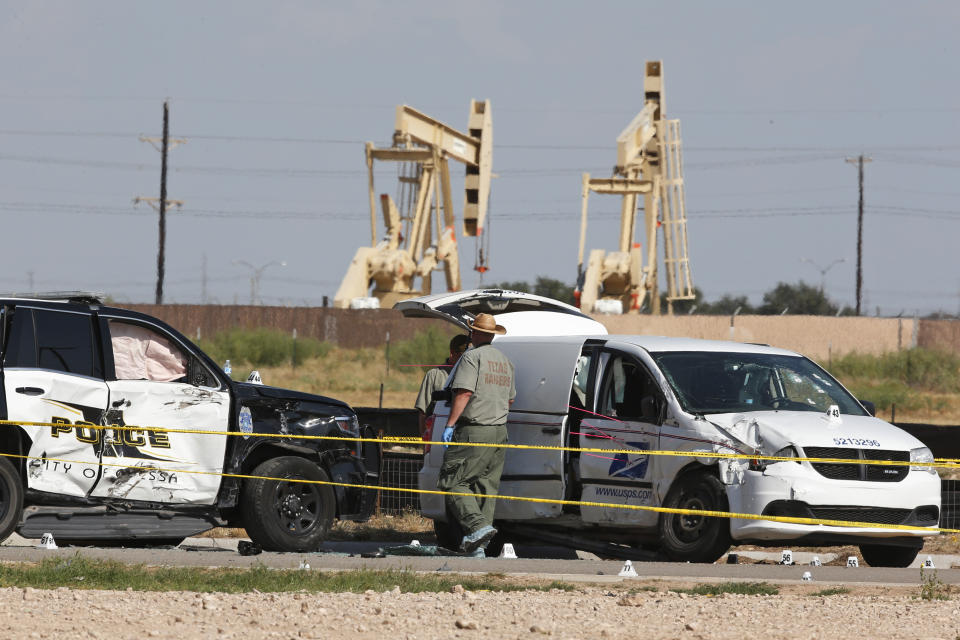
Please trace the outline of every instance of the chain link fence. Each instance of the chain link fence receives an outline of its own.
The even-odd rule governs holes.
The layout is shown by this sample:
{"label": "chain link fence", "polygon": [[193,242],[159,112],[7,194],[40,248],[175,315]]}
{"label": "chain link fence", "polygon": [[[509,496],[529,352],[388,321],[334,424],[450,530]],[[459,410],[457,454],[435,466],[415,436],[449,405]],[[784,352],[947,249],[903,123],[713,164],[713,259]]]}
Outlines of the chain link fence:
{"label": "chain link fence", "polygon": [[[381,486],[408,489],[418,489],[418,473],[422,465],[423,457],[422,453],[405,453],[385,451],[381,462],[380,477]],[[388,491],[381,491],[378,500],[378,510],[380,514],[399,515],[406,512],[420,513],[420,507],[419,494],[414,492]]]}
{"label": "chain link fence", "polygon": [[940,526],[942,528],[956,529],[960,528],[960,480],[949,480],[945,479],[941,481],[942,483],[942,492],[941,496],[942,500]]}

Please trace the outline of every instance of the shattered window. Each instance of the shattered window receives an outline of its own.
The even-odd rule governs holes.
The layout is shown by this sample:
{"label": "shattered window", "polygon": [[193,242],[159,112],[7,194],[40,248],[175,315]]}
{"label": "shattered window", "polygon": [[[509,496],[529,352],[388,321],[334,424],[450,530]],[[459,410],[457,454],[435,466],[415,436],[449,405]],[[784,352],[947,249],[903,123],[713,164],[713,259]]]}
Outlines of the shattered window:
{"label": "shattered window", "polygon": [[167,337],[151,329],[135,324],[110,320],[109,326],[116,380],[138,380],[142,379],[161,382],[177,381],[187,375],[187,359],[184,353]]}
{"label": "shattered window", "polygon": [[655,420],[655,386],[646,371],[635,362],[625,356],[613,356],[608,363],[600,396],[599,410],[602,415],[628,420],[649,422]]}
{"label": "shattered window", "polygon": [[837,405],[842,414],[867,415],[856,400],[830,375],[805,357],[765,353],[694,352],[661,352],[651,354],[669,382],[686,411],[701,414],[758,411],[825,411],[830,405]]}

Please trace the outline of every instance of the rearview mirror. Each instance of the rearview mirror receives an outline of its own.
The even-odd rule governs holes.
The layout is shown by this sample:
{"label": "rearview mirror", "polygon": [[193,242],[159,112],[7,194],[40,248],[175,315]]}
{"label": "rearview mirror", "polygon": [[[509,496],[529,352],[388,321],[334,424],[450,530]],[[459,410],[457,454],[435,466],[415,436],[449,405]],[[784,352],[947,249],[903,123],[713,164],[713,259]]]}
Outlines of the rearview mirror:
{"label": "rearview mirror", "polygon": [[859,400],[862,405],[868,412],[872,416],[876,416],[876,408],[874,402],[863,400]]}

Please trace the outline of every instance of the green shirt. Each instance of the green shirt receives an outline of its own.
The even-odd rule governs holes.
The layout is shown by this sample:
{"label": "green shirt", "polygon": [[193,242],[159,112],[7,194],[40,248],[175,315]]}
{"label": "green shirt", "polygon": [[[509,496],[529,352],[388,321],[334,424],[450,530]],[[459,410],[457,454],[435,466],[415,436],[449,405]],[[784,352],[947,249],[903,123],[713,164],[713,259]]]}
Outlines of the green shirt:
{"label": "green shirt", "polygon": [[449,367],[437,367],[427,371],[424,377],[414,407],[427,415],[432,414],[434,403],[432,399],[432,395],[434,391],[442,390],[449,376]]}
{"label": "green shirt", "polygon": [[463,389],[473,392],[457,424],[498,425],[506,424],[510,403],[516,395],[514,376],[514,366],[504,354],[489,344],[470,349],[464,353],[452,374],[451,389]]}

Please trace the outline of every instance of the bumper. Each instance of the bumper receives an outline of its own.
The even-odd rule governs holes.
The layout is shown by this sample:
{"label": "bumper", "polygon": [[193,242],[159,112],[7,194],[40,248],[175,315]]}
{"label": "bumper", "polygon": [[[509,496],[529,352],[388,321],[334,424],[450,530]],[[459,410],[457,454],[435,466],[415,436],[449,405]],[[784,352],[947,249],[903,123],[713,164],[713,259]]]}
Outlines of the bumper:
{"label": "bumper", "polygon": [[835,541],[894,538],[916,538],[935,534],[941,501],[940,479],[935,473],[911,470],[901,482],[843,481],[823,477],[805,463],[781,462],[770,466],[763,472],[745,471],[743,484],[728,485],[727,490],[731,512],[793,516],[930,527],[931,530],[910,530],[893,527],[867,527],[785,523],[766,520],[730,519],[731,535],[737,541],[768,541],[824,538]]}
{"label": "bumper", "polygon": [[[362,457],[352,456],[342,458],[331,466],[331,475],[334,481],[374,487],[378,486],[382,459],[382,453],[379,443],[364,442],[360,444],[358,452]],[[339,507],[339,517],[344,520],[364,521],[370,518],[376,510],[378,494],[377,489],[369,489],[334,487]],[[375,436],[369,426],[365,426],[361,437],[372,440]]]}

